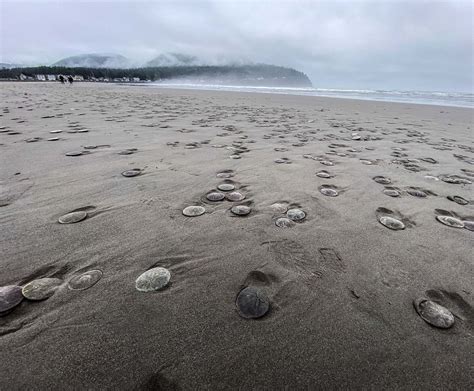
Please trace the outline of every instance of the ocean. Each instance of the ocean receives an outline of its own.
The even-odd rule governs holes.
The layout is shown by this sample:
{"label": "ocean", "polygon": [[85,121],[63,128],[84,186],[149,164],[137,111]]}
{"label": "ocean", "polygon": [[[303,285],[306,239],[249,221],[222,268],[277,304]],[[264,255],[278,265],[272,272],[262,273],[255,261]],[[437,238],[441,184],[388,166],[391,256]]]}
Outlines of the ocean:
{"label": "ocean", "polygon": [[398,102],[404,103],[423,104],[474,108],[474,93],[445,92],[439,91],[434,92],[422,91],[375,90],[369,90],[316,88],[299,88],[277,87],[260,87],[229,85],[199,84],[185,83],[158,82],[160,83],[146,83],[147,86],[170,88],[209,90],[230,91],[285,94],[298,95],[342,98],[375,101]]}

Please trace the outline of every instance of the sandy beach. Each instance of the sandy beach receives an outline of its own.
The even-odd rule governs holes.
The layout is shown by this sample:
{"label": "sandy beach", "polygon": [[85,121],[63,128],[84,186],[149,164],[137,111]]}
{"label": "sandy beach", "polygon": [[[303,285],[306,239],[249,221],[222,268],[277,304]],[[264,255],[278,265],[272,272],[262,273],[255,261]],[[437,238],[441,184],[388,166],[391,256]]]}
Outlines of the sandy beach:
{"label": "sandy beach", "polygon": [[[0,84],[2,108],[0,119],[0,286],[24,285],[40,277],[60,280],[48,299],[23,301],[0,318],[0,390],[74,390],[367,389],[471,390],[474,384],[473,356],[474,312],[473,308],[474,174],[473,109],[284,95],[152,88],[114,85],[4,82]],[[256,287],[268,297],[269,311],[259,319],[246,319],[239,314],[235,298],[244,287]],[[447,308],[454,316],[454,325],[448,329],[436,328],[422,320],[412,304],[418,298],[428,298]],[[139,292],[135,280],[144,272],[153,267],[165,267],[172,275],[167,287],[155,292]],[[99,270],[95,284],[76,290],[71,280],[90,270]],[[86,218],[73,224],[59,224],[58,219],[72,211],[88,212]],[[206,212],[194,217],[182,215],[188,206],[202,206]],[[379,222],[388,217],[398,222],[391,229]],[[223,193],[224,200],[210,201],[208,193]],[[135,169],[136,176],[125,177],[122,172]],[[230,190],[218,190],[224,182]]]}

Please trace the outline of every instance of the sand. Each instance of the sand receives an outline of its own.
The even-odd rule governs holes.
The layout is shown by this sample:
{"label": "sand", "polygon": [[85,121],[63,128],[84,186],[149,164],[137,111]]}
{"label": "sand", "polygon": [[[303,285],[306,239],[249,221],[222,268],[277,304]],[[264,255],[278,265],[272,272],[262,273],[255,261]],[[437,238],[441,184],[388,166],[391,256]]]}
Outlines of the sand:
{"label": "sand", "polygon": [[[71,87],[50,83],[5,83],[0,84],[2,106],[0,125],[0,286],[23,285],[38,278],[58,278],[64,282],[48,300],[25,300],[0,320],[0,390],[257,389],[470,389],[473,385],[472,353],[474,327],[473,296],[473,224],[458,228],[442,224],[437,216],[449,216],[464,221],[474,220],[473,109],[281,95],[177,90],[81,83]],[[238,293],[247,286],[256,288],[270,301],[269,313],[258,319],[241,318],[235,303]],[[455,323],[449,330],[432,327],[417,314],[412,302],[424,297],[445,307],[454,315]],[[144,271],[156,267],[167,268],[171,277],[167,288],[147,294],[136,290],[135,281]],[[239,201],[210,201],[205,197],[223,183],[232,184],[245,198]],[[102,271],[102,278],[87,289],[71,290],[67,282],[92,269]],[[88,217],[72,224],[60,224],[57,219],[72,211],[85,211]],[[378,221],[382,215],[403,222],[403,230],[391,230]],[[182,211],[189,206],[204,206],[203,214],[187,218]],[[239,217],[230,211],[234,205],[247,205],[252,212]],[[305,218],[289,221],[286,211],[300,208]],[[335,189],[337,196],[322,195],[321,188]],[[383,194],[386,188],[399,192],[398,198]],[[123,177],[126,170],[139,170],[138,176]],[[390,184],[376,183],[375,177],[389,178]],[[422,191],[426,197],[410,195],[409,190]],[[459,205],[453,196],[469,201]]]}

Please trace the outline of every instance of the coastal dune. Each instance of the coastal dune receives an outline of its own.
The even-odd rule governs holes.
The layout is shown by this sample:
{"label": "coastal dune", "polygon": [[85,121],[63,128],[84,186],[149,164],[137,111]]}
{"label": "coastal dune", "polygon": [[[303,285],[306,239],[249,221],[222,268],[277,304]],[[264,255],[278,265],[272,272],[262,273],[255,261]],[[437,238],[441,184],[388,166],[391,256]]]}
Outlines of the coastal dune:
{"label": "coastal dune", "polygon": [[[26,299],[0,318],[0,389],[331,389],[470,389],[473,383],[472,360],[474,316],[472,292],[474,203],[472,182],[474,178],[473,109],[272,94],[167,89],[82,83],[73,85],[4,82],[1,86],[2,109],[0,119],[0,286],[21,286],[41,277],[61,280],[50,297],[40,301]],[[269,311],[259,319],[245,319],[236,306],[236,297],[244,287],[256,287],[268,297]],[[436,328],[424,321],[414,308],[414,300],[425,297],[442,305],[454,315],[454,325],[447,329]],[[156,267],[166,268],[171,276],[168,287],[155,292],[138,292],[134,282],[143,272]],[[71,279],[93,269],[101,271],[93,285],[72,290]],[[59,224],[58,218],[78,210],[88,217],[73,224]],[[205,213],[191,218],[182,214],[188,206],[203,206]],[[403,229],[391,229],[380,222],[387,216],[403,224]],[[232,202],[231,191],[218,190],[224,182],[245,198]],[[240,216],[230,209],[240,204],[249,207],[251,212]],[[222,192],[226,198],[218,202],[207,199],[209,192]],[[301,210],[305,217],[292,220],[290,210]],[[462,228],[446,225],[455,220]],[[134,177],[121,175],[135,169]]]}

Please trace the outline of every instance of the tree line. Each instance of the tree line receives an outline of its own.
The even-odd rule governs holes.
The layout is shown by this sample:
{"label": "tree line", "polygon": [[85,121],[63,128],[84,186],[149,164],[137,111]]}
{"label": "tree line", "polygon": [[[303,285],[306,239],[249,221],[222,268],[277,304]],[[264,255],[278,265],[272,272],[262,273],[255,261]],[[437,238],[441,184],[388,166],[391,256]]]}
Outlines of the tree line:
{"label": "tree line", "polygon": [[77,75],[82,76],[87,80],[106,78],[110,80],[121,78],[138,78],[143,81],[149,80],[154,81],[170,79],[200,77],[219,78],[241,80],[254,80],[263,79],[261,84],[265,84],[265,81],[279,80],[284,84],[288,84],[302,86],[312,86],[309,78],[303,73],[294,69],[277,66],[262,64],[255,65],[202,66],[186,66],[152,67],[124,69],[96,68],[74,67],[50,66],[29,67],[6,69],[0,69],[0,78],[5,79],[18,79],[22,73],[26,76],[33,76],[38,74],[71,75]]}

